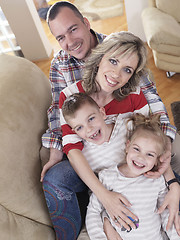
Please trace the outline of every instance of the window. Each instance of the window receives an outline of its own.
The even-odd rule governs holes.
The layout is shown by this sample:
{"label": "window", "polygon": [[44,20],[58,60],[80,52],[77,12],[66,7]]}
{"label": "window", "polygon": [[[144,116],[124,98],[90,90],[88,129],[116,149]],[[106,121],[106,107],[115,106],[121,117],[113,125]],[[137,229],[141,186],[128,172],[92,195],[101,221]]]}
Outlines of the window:
{"label": "window", "polygon": [[16,40],[16,38],[12,31],[6,18],[4,14],[3,13],[2,9],[0,7],[0,54],[2,53],[11,54],[9,55],[14,55],[23,56],[21,49]]}

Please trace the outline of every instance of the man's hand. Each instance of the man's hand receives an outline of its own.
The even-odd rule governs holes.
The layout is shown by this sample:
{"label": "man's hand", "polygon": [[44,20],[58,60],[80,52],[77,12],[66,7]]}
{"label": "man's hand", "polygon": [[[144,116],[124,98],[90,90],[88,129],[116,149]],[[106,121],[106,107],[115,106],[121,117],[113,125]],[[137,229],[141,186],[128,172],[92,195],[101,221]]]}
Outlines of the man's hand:
{"label": "man's hand", "polygon": [[160,163],[161,163],[158,168],[158,171],[154,172],[150,171],[144,174],[144,176],[148,177],[149,178],[154,178],[154,179],[158,178],[163,174],[164,174],[166,170],[167,170],[170,165],[171,159],[171,142],[170,138],[167,138],[168,140],[167,148],[165,153],[160,157]]}
{"label": "man's hand", "polygon": [[166,228],[168,230],[170,229],[174,221],[176,230],[179,236],[180,234],[180,221],[178,213],[179,213],[179,209],[180,191],[180,187],[178,183],[175,183],[171,184],[169,192],[167,194],[163,203],[158,210],[157,214],[158,213],[160,214],[165,210],[163,209],[168,208],[169,210],[169,215],[168,222]]}
{"label": "man's hand", "polygon": [[51,148],[50,151],[50,156],[49,160],[44,166],[41,173],[41,177],[40,181],[42,182],[45,175],[48,170],[57,163],[61,161],[63,157],[63,153],[62,151],[57,149]]}

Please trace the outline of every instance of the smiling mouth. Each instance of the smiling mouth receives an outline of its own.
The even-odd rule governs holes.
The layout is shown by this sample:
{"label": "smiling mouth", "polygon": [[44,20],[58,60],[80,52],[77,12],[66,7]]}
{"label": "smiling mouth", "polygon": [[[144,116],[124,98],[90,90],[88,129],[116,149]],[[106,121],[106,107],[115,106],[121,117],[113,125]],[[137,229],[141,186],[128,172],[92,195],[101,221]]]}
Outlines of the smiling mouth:
{"label": "smiling mouth", "polygon": [[82,45],[82,43],[78,44],[75,48],[70,49],[70,51],[76,51],[80,49]]}
{"label": "smiling mouth", "polygon": [[100,130],[97,131],[92,135],[88,137],[93,140],[100,134]]}
{"label": "smiling mouth", "polygon": [[145,165],[137,162],[133,160],[132,162],[134,166],[135,164],[135,167],[140,168],[144,168],[145,166]]}
{"label": "smiling mouth", "polygon": [[110,86],[114,87],[119,83],[117,81],[115,82],[106,77],[106,80]]}

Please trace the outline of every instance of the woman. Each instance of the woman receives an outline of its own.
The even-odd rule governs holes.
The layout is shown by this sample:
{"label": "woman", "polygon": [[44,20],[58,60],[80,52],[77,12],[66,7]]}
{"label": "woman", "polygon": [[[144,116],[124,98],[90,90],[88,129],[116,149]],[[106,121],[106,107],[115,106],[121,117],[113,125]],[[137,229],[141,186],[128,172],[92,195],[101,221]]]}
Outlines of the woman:
{"label": "woman", "polygon": [[[125,117],[133,112],[139,112],[146,114],[148,110],[146,99],[141,91],[137,86],[139,77],[145,73],[146,57],[146,49],[143,43],[139,38],[128,32],[113,33],[105,39],[102,44],[97,46],[87,61],[84,72],[84,80],[74,84],[62,91],[60,95],[60,113],[61,107],[66,97],[76,92],[87,92],[99,105],[104,107],[110,121],[120,113]],[[88,186],[94,193],[114,220],[119,216],[121,217],[119,223],[123,225],[125,228],[129,229],[129,225],[133,228],[137,227],[133,223],[127,216],[137,219],[138,218],[123,205],[130,206],[130,203],[120,194],[106,190],[95,175],[88,164],[81,151],[83,146],[81,142],[68,126],[61,115],[61,127],[62,125],[64,151],[67,155],[69,160],[58,163],[59,170],[57,176],[53,177],[54,182],[49,183],[48,178],[52,179],[52,174],[57,174],[57,164],[55,173],[52,168],[48,171],[44,179],[44,184],[46,201],[50,203],[49,208],[50,213],[52,213],[51,217],[58,239],[76,239],[80,230],[81,222],[80,212],[78,202],[76,197],[76,193],[86,190]],[[167,172],[167,181],[175,177],[170,168]],[[177,185],[174,183],[172,187],[174,193],[176,188],[178,194]],[[175,205],[178,205],[179,195],[174,200]],[[56,199],[53,200],[52,191],[56,192]]]}

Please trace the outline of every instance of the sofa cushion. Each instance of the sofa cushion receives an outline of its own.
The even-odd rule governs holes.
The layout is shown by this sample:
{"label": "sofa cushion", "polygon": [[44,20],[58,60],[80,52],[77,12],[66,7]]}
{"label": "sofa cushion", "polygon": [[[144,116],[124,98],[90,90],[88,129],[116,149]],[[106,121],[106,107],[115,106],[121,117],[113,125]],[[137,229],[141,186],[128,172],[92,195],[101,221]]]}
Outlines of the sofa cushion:
{"label": "sofa cushion", "polygon": [[54,232],[52,228],[48,226],[32,220],[28,218],[22,216],[9,211],[7,211],[7,209],[0,205],[0,211],[1,215],[0,220],[0,239],[5,240],[55,240],[55,236]]}
{"label": "sofa cushion", "polygon": [[165,71],[180,72],[180,57],[172,56],[171,55],[162,53],[152,50],[155,63],[156,67]]}
{"label": "sofa cushion", "polygon": [[158,9],[172,16],[179,22],[180,22],[180,0],[156,0],[156,5]]}
{"label": "sofa cushion", "polygon": [[[40,181],[41,166],[39,156],[39,150],[41,146],[41,137],[47,128],[47,116],[46,112],[51,102],[51,91],[48,79],[40,69],[34,64],[26,59],[20,57],[4,55],[0,55],[0,110],[1,114],[0,121],[0,130],[1,134],[0,143],[0,174],[1,178],[0,185],[0,224],[0,235],[2,239],[24,240],[41,239],[53,239],[54,234],[52,227]],[[25,237],[25,232],[28,232]],[[4,237],[2,237],[2,231]]]}
{"label": "sofa cushion", "polygon": [[153,49],[162,53],[164,53],[176,56],[180,56],[180,24],[171,16],[163,12],[156,8],[152,7],[153,8],[147,8],[143,10],[142,14],[142,18],[144,29],[149,46]]}

